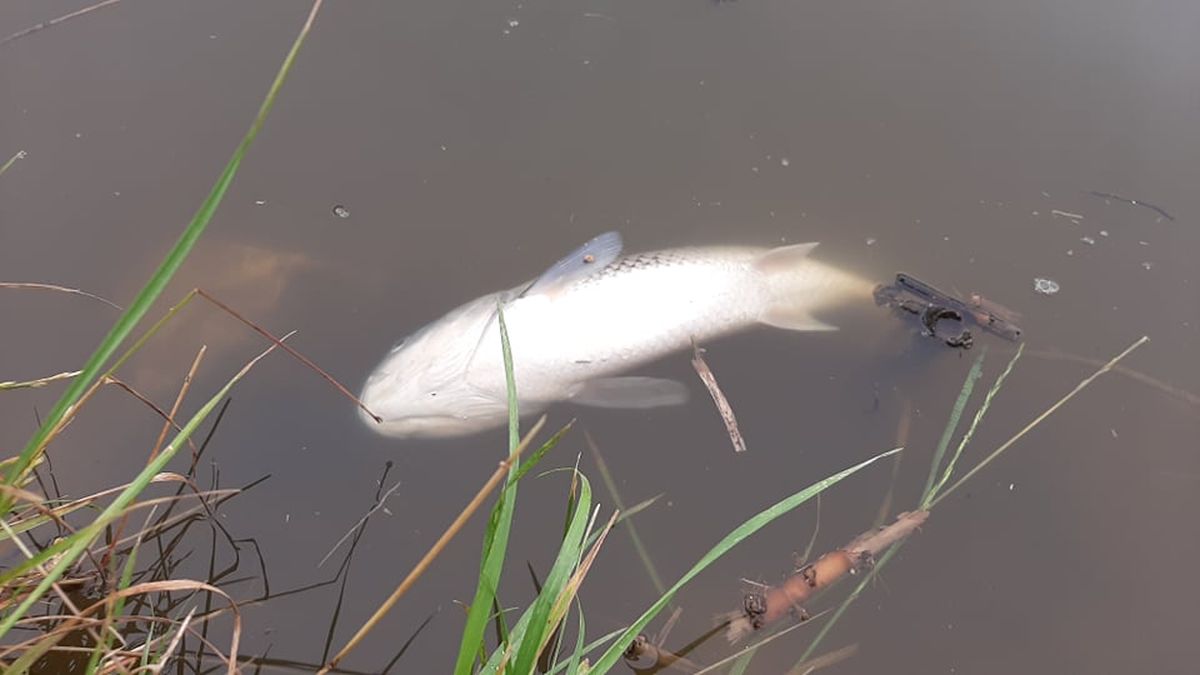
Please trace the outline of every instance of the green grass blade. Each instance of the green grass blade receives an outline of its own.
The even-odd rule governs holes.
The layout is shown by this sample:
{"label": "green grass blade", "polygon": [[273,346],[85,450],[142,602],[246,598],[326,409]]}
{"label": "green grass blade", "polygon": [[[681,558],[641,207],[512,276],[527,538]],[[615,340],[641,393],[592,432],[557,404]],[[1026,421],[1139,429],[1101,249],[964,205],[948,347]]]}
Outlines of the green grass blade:
{"label": "green grass blade", "polygon": [[537,466],[548,451],[554,448],[559,443],[561,439],[572,427],[575,422],[570,422],[552,436],[536,451],[522,463],[509,482],[516,482],[523,478],[529,471]]}
{"label": "green grass blade", "polygon": [[591,511],[592,494],[590,484],[586,477],[576,473],[579,479],[579,491],[569,526],[553,565],[545,580],[543,587],[530,610],[531,618],[512,663],[513,673],[531,673],[548,635],[554,628],[550,617],[553,606],[564,590],[583,553],[583,543]]}
{"label": "green grass blade", "polygon": [[631,640],[667,605],[678,591],[698,574],[739,543],[773,521],[789,512],[849,476],[877,461],[901,450],[897,448],[873,457],[822,480],[783,500],[754,516],[735,529],[712,548],[657,601],[639,617],[597,661],[591,672],[606,673],[618,660]]}
{"label": "green grass blade", "polygon": [[1109,361],[1098,370],[1080,382],[1069,392],[1032,420],[978,463],[950,486],[942,491],[930,504],[930,509],[946,498],[957,489],[1034,429],[1098,378],[1111,370],[1128,355],[1149,341],[1149,336],[1143,336]]}
{"label": "green grass blade", "polygon": [[977,411],[950,460],[947,464],[942,476],[931,491],[928,498],[930,502],[935,499],[937,495],[949,480],[959,459],[967,446],[973,438],[978,426],[990,407],[992,401],[1004,384],[1024,350],[1024,343],[1020,343],[1017,351],[1004,370],[997,378],[987,393],[984,400]]}
{"label": "green grass blade", "polygon": [[757,652],[757,650],[751,650],[741,655],[731,666],[728,675],[744,675]]}
{"label": "green grass blade", "polygon": [[921,508],[926,508],[932,499],[932,491],[934,487],[938,471],[950,441],[953,436],[963,412],[975,385],[982,373],[982,366],[986,351],[986,347],[975,360],[965,380],[961,390],[952,410],[950,417],[937,446],[932,460],[929,474],[921,498]]}
{"label": "green grass blade", "polygon": [[[208,195],[180,237],[135,299],[117,321],[86,363],[78,377],[74,378],[6,474],[4,480],[8,485],[16,485],[41,451],[53,430],[60,424],[69,409],[78,402],[83,394],[96,380],[102,369],[150,308],[176,273],[211,220],[234,178],[244,157],[261,129],[312,25],[323,0],[315,0],[307,20],[295,40],[264,99],[255,118]],[[0,514],[6,514],[12,507],[11,498],[3,494],[0,498]]]}
{"label": "green grass blade", "polygon": [[[454,670],[455,675],[470,675],[483,642],[483,638],[503,566],[512,522],[517,486],[513,479],[520,470],[519,462],[514,462],[510,467],[508,480],[500,492],[497,503],[492,512],[485,536],[480,574],[475,595],[469,609],[467,621],[464,627]],[[503,308],[498,306],[498,319],[505,373],[509,422],[509,452],[511,456],[519,444],[519,410],[511,350]]]}
{"label": "green grass blade", "polygon": [[[630,521],[624,525],[629,536],[656,593],[660,595],[665,592],[666,587],[660,576],[647,548],[639,535],[634,523]],[[603,481],[618,511],[625,512],[624,504],[618,490],[617,485],[598,447],[585,430],[585,437]]]}
{"label": "green grass blade", "polygon": [[582,657],[585,652],[585,645],[584,641],[586,634],[586,630],[584,614],[581,607],[577,602],[578,625],[576,646],[567,664],[567,672],[573,674],[579,672],[579,667]]}

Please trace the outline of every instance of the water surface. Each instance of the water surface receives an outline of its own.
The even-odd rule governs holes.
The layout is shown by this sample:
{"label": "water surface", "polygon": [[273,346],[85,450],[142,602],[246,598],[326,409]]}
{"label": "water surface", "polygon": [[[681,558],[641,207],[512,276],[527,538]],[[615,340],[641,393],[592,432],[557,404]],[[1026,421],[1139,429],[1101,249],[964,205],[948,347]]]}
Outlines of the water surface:
{"label": "water surface", "polygon": [[[902,269],[959,292],[976,291],[1022,312],[1028,350],[976,437],[971,459],[1001,443],[1095,368],[1048,352],[1104,361],[1146,333],[1153,339],[1125,365],[1182,391],[1199,392],[1197,267],[1200,92],[1200,8],[1189,2],[913,2],[885,3],[529,1],[488,4],[445,1],[329,3],[218,216],[166,297],[200,285],[273,331],[299,330],[292,344],[355,388],[394,341],[461,302],[533,276],[569,249],[604,229],[621,229],[630,250],[705,243],[770,245],[820,240],[819,255],[882,281]],[[1200,593],[1190,571],[1200,549],[1192,517],[1200,510],[1199,407],[1187,398],[1117,373],[1098,381],[945,503],[829,638],[828,647],[859,643],[859,655],[832,672],[1191,672],[1200,656],[1192,618]],[[305,12],[299,2],[125,2],[0,46],[0,157],[28,151],[0,181],[0,278],[67,284],[127,303],[195,210],[253,115]],[[839,333],[750,332],[709,345],[708,359],[738,413],[750,450],[737,456],[683,354],[644,370],[689,382],[697,395],[682,409],[630,412],[553,408],[551,426],[578,417],[578,427],[549,462],[581,465],[610,507],[582,432],[596,439],[627,502],[666,495],[635,521],[662,576],[671,581],[742,519],[819,478],[893,445],[906,409],[912,426],[896,486],[896,508],[914,504],[939,434],[974,355],[943,349],[884,311],[867,308],[843,316]],[[437,442],[385,440],[359,424],[352,407],[313,374],[277,354],[239,386],[202,470],[229,486],[272,477],[222,510],[227,526],[260,542],[275,590],[332,576],[316,564],[370,504],[386,461],[402,485],[371,525],[353,561],[337,643],[387,595],[485,479],[505,450],[504,432]],[[475,521],[347,664],[377,672],[428,614],[438,613],[396,668],[405,672],[448,672],[477,571],[482,521]],[[110,308],[76,297],[4,290],[0,379],[26,379],[77,367],[116,316]],[[151,412],[114,389],[103,393],[52,451],[59,485],[74,495],[125,481],[142,461],[160,426]],[[198,302],[125,369],[124,378],[166,404],[201,344],[210,347],[191,406],[262,346],[255,334]],[[739,603],[747,579],[777,582],[807,543],[817,515],[808,507],[766,529],[697,579],[677,600],[684,611],[669,643],[685,643]],[[337,593],[332,588],[247,608],[243,652],[317,662]],[[561,526],[564,474],[530,480],[520,496],[503,604],[520,607],[532,597],[523,564],[547,570]],[[629,622],[656,596],[627,535],[611,536],[582,593],[589,629],[599,635]],[[817,550],[838,546],[871,525],[892,479],[887,465],[850,479],[823,498]],[[0,402],[0,449],[16,452],[61,389],[7,393]],[[78,8],[60,0],[0,5],[3,35]],[[751,672],[778,673],[792,665],[815,630],[801,630],[763,650]],[[984,336],[989,383],[1015,346]],[[1090,195],[1092,190],[1157,204],[1173,215]],[[695,656],[706,663],[729,652],[718,639]],[[1033,292],[1039,276],[1061,284],[1053,297]]]}

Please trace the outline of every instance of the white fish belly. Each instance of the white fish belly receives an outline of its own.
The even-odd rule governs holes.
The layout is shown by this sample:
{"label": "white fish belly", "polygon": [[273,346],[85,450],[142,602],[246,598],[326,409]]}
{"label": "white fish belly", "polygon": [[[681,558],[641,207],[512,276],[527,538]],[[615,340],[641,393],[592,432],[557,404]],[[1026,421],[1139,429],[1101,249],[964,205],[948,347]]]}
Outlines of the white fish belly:
{"label": "white fish belly", "polygon": [[[744,328],[757,322],[769,300],[769,289],[753,263],[763,250],[747,249],[704,249],[689,256],[687,251],[674,252],[663,264],[631,264],[626,272],[619,265],[567,287],[561,293],[521,298],[507,308],[505,314],[512,347],[518,391],[523,400],[550,401],[569,396],[572,386],[593,378],[616,375],[691,345],[691,340],[703,341]],[[478,358],[472,368],[471,383],[491,389],[486,382],[504,383],[498,348],[490,351],[486,337],[483,349],[494,353],[496,358]]]}

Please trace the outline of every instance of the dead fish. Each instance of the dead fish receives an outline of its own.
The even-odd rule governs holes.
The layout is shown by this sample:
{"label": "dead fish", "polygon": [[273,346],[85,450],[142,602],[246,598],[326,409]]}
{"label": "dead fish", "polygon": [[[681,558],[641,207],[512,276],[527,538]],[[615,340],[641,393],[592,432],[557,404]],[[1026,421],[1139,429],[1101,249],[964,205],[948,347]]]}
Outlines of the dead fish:
{"label": "dead fish", "polygon": [[869,300],[873,285],[850,273],[810,258],[815,242],[771,249],[751,247],[702,247],[670,249],[622,256],[622,239],[618,232],[603,233],[561,259],[537,278],[512,289],[489,294],[461,306],[417,331],[393,347],[367,380],[360,399],[383,420],[378,423],[360,410],[362,418],[377,432],[391,437],[444,437],[468,434],[503,425],[507,420],[506,386],[497,308],[502,305],[510,340],[520,413],[534,413],[560,401],[611,408],[647,408],[685,403],[689,390],[676,380],[620,375],[690,345],[761,324],[797,331],[834,330],[813,314],[852,300]]}

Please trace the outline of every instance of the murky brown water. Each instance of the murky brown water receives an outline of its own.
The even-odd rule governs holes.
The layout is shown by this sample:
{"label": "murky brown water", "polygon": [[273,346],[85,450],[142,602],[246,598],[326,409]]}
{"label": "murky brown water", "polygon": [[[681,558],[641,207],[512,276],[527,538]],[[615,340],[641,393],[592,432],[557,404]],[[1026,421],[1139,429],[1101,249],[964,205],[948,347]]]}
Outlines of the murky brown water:
{"label": "murky brown water", "polygon": [[[1145,333],[1153,338],[1126,365],[1183,390],[1200,393],[1200,291],[1197,287],[1200,146],[1199,5],[1186,2],[959,2],[887,3],[527,1],[489,4],[442,1],[409,3],[338,2],[327,6],[274,112],[218,216],[168,297],[199,284],[275,331],[300,330],[292,344],[356,388],[393,341],[459,302],[525,279],[595,232],[618,227],[632,250],[696,243],[822,242],[820,254],[884,281],[901,268],[946,287],[979,291],[1022,312],[1029,348],[1106,359]],[[859,643],[859,655],[833,672],[1193,672],[1200,657],[1195,631],[1200,406],[1116,373],[1097,382],[946,503],[834,632],[828,647]],[[28,151],[0,181],[0,280],[61,282],[127,303],[197,206],[251,118],[304,13],[302,2],[125,2],[0,46],[0,160]],[[814,480],[892,445],[906,400],[915,414],[897,489],[897,507],[911,506],[970,359],[915,338],[896,318],[873,308],[846,317],[838,334],[749,333],[709,345],[709,361],[738,412],[751,451],[735,457],[720,421],[682,354],[647,370],[689,381],[697,394],[686,408],[635,413],[555,408],[553,425],[575,416],[600,445],[628,503],[665,493],[636,523],[663,577],[672,581],[737,522]],[[209,452],[225,486],[273,477],[224,509],[226,524],[261,543],[276,591],[333,575],[315,564],[369,505],[385,461],[403,484],[358,547],[337,643],[377,605],[489,474],[504,451],[503,431],[458,441],[400,442],[373,436],[325,383],[283,357],[271,357],[241,386]],[[482,522],[477,520],[347,664],[378,671],[429,612],[439,612],[397,668],[405,672],[447,672],[475,577]],[[77,297],[4,290],[0,379],[24,379],[78,367],[114,317],[112,309]],[[125,480],[159,430],[149,411],[114,390],[98,398],[53,452],[59,485],[73,495]],[[126,370],[127,379],[167,403],[200,343],[211,349],[193,395],[213,389],[261,344],[230,319],[198,303]],[[768,528],[704,574],[677,599],[684,612],[670,642],[685,642],[739,602],[743,577],[775,582],[807,542],[816,514],[808,508]],[[334,588],[248,608],[243,652],[319,661]],[[1030,356],[1022,360],[978,435],[975,457],[1000,443],[1091,371],[1091,365]],[[654,594],[627,535],[612,537],[582,593],[589,629],[597,636],[637,616]],[[503,603],[518,607],[532,596],[523,562],[547,568],[561,522],[563,476],[530,480],[521,495]],[[837,546],[870,525],[891,480],[881,465],[826,494],[818,548]],[[7,393],[0,402],[0,449],[15,453],[61,389]],[[0,4],[0,35],[76,9],[79,2],[20,1]],[[793,664],[815,629],[774,642],[750,671],[775,674]],[[578,432],[550,460],[568,466],[580,451],[601,502],[611,503]],[[1013,347],[986,337],[990,382]],[[1176,217],[1093,196],[1090,190],[1150,201]],[[1034,294],[1036,276],[1058,281],[1058,295]],[[696,660],[711,661],[728,651],[714,642]]]}

